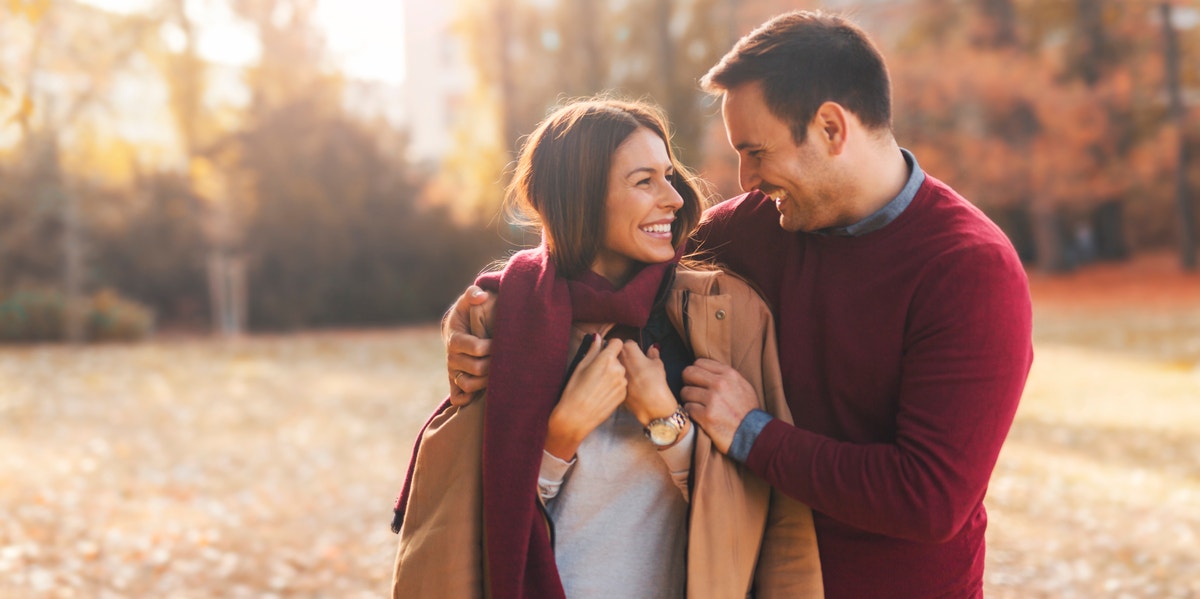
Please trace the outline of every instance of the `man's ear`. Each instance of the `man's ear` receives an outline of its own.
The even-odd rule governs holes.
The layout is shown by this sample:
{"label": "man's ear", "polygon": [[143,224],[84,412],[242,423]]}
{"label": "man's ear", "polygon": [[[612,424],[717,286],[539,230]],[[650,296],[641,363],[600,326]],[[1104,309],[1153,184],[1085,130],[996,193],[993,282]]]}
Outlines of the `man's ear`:
{"label": "man's ear", "polygon": [[827,101],[819,106],[813,120],[813,124],[819,134],[820,140],[828,150],[831,155],[840,155],[845,148],[850,122],[850,114],[844,107],[835,102]]}

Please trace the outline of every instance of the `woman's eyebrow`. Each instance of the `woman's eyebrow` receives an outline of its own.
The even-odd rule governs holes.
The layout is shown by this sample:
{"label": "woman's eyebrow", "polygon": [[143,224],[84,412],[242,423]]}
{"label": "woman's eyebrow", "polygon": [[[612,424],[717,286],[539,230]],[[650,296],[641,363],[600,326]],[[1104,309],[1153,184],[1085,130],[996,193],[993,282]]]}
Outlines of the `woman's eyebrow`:
{"label": "woman's eyebrow", "polygon": [[651,174],[657,173],[657,169],[647,166],[643,166],[634,169],[628,172],[625,176],[627,179],[631,176],[640,172],[645,172]]}

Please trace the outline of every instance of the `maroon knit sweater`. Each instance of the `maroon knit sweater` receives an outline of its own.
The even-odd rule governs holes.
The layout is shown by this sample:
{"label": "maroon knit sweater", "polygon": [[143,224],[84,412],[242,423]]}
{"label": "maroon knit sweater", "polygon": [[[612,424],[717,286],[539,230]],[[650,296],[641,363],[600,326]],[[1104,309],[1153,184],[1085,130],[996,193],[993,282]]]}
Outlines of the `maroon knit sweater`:
{"label": "maroon knit sweater", "polygon": [[993,223],[946,185],[928,176],[908,208],[888,226],[860,237],[835,237],[785,232],[773,202],[757,191],[725,202],[709,210],[698,236],[701,250],[758,285],[775,312],[786,394],[797,426],[774,420],[761,431],[748,457],[748,467],[779,489],[814,508],[827,599],[982,597],[986,514],[982,503],[1000,448],[1010,428],[1032,361],[1030,300],[1026,276],[1009,241]]}

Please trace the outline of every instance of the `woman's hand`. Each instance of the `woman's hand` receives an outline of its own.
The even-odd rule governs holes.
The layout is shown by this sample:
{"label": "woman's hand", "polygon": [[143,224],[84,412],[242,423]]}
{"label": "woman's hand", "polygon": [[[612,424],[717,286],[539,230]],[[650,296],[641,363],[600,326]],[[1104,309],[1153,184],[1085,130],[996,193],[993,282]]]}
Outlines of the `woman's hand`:
{"label": "woman's hand", "polygon": [[610,417],[613,411],[626,399],[626,372],[619,359],[623,343],[616,339],[610,340],[602,346],[597,335],[597,340],[591,345],[567,383],[562,396],[550,415],[548,432],[545,447],[546,451],[565,461],[571,460],[584,438]]}
{"label": "woman's hand", "polygon": [[627,385],[625,405],[630,411],[644,426],[654,419],[668,417],[675,411],[678,405],[666,382],[665,369],[657,347],[652,347],[644,355],[635,341],[625,341],[620,354],[620,362],[624,366]]}

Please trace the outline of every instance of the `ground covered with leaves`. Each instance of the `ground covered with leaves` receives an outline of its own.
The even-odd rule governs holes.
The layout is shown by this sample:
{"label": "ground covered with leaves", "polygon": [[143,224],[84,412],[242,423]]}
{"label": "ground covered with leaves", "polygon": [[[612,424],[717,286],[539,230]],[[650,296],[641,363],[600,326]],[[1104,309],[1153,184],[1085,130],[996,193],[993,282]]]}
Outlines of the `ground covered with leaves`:
{"label": "ground covered with leaves", "polygon": [[[396,538],[388,529],[391,508],[416,430],[445,390],[441,351],[435,329],[422,327],[388,331],[321,333],[224,341],[189,338],[97,347],[11,346],[0,348],[0,523],[0,598],[239,597],[373,598],[386,596]],[[990,515],[986,585],[989,598],[1200,598],[1200,275],[1181,276],[1168,257],[1155,257],[1055,278],[1034,274],[1036,358],[1027,391],[986,500]]]}

